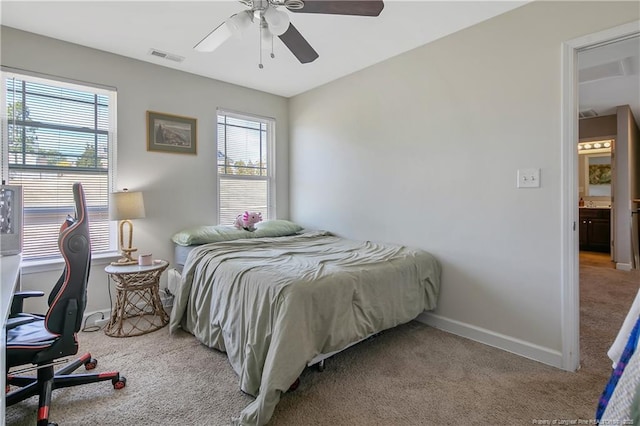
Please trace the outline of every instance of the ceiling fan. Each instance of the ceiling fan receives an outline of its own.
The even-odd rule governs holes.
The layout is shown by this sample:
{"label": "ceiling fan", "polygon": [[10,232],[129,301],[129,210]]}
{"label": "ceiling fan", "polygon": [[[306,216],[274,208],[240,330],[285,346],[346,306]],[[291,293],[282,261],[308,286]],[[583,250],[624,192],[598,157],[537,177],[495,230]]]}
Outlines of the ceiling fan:
{"label": "ceiling fan", "polygon": [[[366,16],[378,16],[384,7],[383,0],[240,0],[248,9],[231,16],[212,31],[194,46],[195,50],[203,52],[212,52],[233,36],[238,37],[254,22],[259,23],[261,43],[272,43],[273,37],[277,35],[280,39],[301,63],[309,63],[317,59],[319,55],[290,21],[288,13],[278,8],[283,7],[292,12],[326,14]],[[258,68],[263,68],[261,61]],[[275,57],[272,51],[271,58]]]}

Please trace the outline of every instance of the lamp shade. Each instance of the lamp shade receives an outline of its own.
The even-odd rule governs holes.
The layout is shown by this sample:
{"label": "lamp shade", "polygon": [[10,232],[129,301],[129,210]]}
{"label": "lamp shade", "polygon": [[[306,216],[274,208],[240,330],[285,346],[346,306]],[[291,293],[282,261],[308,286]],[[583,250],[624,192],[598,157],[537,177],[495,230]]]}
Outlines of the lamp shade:
{"label": "lamp shade", "polygon": [[130,192],[126,191],[111,193],[110,195],[109,210],[109,220],[122,220],[144,218],[145,216],[145,211],[142,192]]}

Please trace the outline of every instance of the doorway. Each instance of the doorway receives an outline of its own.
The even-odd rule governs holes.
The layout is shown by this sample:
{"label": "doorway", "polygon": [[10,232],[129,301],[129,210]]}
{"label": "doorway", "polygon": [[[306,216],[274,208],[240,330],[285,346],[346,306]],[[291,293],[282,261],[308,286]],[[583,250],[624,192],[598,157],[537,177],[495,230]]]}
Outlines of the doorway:
{"label": "doorway", "polygon": [[562,61],[562,164],[561,172],[562,180],[562,209],[561,214],[562,218],[561,303],[562,353],[562,368],[569,371],[576,371],[580,366],[580,329],[579,242],[578,222],[579,215],[578,153],[576,143],[579,139],[578,126],[578,51],[600,45],[609,44],[639,35],[638,26],[640,22],[636,21],[614,28],[574,39],[563,44]]}
{"label": "doorway", "polygon": [[[579,219],[578,224],[580,259],[587,253],[597,253],[606,254],[611,263],[615,260],[613,238],[615,231],[612,197],[614,190],[615,165],[614,158],[615,135],[608,134],[616,131],[617,119],[616,115],[588,118],[581,118],[579,126],[578,161],[578,175]],[[602,135],[593,136],[595,128],[606,134],[606,138],[602,140]],[[599,124],[613,122],[613,130]],[[588,130],[592,130],[592,134],[584,135]]]}

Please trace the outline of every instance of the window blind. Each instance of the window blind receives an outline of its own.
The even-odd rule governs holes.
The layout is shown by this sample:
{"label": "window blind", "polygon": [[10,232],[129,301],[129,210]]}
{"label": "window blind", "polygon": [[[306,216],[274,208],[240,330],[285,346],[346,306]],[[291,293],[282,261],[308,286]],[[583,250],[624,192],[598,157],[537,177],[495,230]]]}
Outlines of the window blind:
{"label": "window blind", "polygon": [[217,158],[219,182],[219,208],[218,215],[220,224],[232,224],[238,215],[246,210],[261,212],[264,220],[274,217],[273,195],[274,189],[274,176],[272,163],[273,153],[273,139],[275,120],[258,117],[219,111],[217,127]]}
{"label": "window blind", "polygon": [[115,248],[111,224],[108,219],[108,201],[114,169],[110,163],[115,147],[114,141],[115,121],[115,91],[100,89],[29,76],[3,73],[3,91],[7,110],[6,130],[3,134],[3,152],[6,156],[7,173],[2,175],[12,185],[22,185],[24,197],[23,244],[23,259],[40,259],[59,256],[57,242],[60,226],[68,214],[74,215],[73,182],[82,182],[85,193],[88,211],[93,253],[106,252]]}

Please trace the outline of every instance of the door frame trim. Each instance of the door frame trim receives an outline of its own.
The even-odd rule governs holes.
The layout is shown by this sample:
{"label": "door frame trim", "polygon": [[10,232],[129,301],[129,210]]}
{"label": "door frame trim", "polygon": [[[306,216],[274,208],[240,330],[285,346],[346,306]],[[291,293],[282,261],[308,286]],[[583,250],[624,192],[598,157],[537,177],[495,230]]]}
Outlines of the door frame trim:
{"label": "door frame trim", "polygon": [[578,51],[601,43],[610,42],[639,33],[640,19],[629,23],[567,41],[562,44],[561,77],[562,94],[561,99],[561,254],[561,305],[562,369],[575,372],[580,366],[580,341],[579,272],[578,203],[578,156],[576,145],[578,138],[578,98],[577,57]]}

